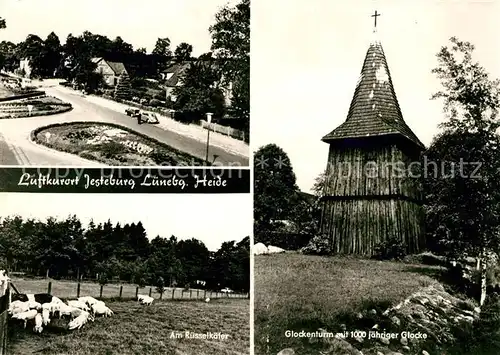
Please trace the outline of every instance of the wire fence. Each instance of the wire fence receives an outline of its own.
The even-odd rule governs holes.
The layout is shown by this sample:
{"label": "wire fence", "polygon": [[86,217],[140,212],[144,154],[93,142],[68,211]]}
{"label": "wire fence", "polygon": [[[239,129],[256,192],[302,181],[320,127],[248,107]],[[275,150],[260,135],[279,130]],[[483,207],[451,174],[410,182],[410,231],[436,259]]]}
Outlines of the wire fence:
{"label": "wire fence", "polygon": [[249,298],[249,293],[225,292],[200,289],[173,288],[165,287],[163,293],[158,292],[157,288],[153,286],[139,287],[133,284],[112,284],[100,285],[94,282],[84,282],[33,280],[25,280],[20,279],[13,280],[13,284],[20,293],[48,293],[60,298],[77,298],[83,296],[91,296],[97,298],[111,298],[126,299],[137,298],[137,294],[146,294],[155,299],[172,300],[182,299],[186,300],[207,299],[205,298],[216,299],[242,299]]}

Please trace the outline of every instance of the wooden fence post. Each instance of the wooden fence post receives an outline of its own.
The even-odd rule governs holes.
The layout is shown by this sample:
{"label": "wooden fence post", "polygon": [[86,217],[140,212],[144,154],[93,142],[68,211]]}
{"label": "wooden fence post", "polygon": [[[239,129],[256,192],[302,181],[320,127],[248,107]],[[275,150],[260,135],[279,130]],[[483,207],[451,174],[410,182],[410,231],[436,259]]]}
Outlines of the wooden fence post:
{"label": "wooden fence post", "polygon": [[160,296],[159,298],[161,301],[163,293],[164,292],[160,292]]}
{"label": "wooden fence post", "polygon": [[189,292],[190,296],[189,297],[191,300],[192,296],[192,291],[190,288]]}
{"label": "wooden fence post", "polygon": [[139,287],[136,287],[136,290],[135,297],[138,298]]}
{"label": "wooden fence post", "polygon": [[100,296],[98,297],[102,298],[103,290],[104,285],[101,285],[100,288]]}
{"label": "wooden fence post", "polygon": [[52,284],[50,280],[48,283],[48,289],[47,293],[50,294],[51,294],[51,292]]}
{"label": "wooden fence post", "polygon": [[172,293],[172,299],[174,299],[175,292],[175,288],[174,286]]}
{"label": "wooden fence post", "polygon": [[123,286],[123,285],[120,286],[119,296],[120,300],[122,298]]}
{"label": "wooden fence post", "polygon": [[204,297],[202,298],[206,299],[206,288],[204,291]]}
{"label": "wooden fence post", "polygon": [[151,297],[152,293],[152,288],[150,287],[149,293],[149,297]]}
{"label": "wooden fence post", "polygon": [[80,290],[81,286],[80,282],[78,282],[77,287],[77,298],[81,297],[80,296]]}
{"label": "wooden fence post", "polygon": [[195,298],[199,299],[199,288],[197,291],[197,297]]}

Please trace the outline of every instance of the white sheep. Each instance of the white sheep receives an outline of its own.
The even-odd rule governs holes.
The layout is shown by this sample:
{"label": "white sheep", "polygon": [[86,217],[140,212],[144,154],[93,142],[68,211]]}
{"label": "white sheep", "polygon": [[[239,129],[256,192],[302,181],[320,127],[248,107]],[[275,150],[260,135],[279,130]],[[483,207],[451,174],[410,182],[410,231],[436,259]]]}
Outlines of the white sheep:
{"label": "white sheep", "polygon": [[71,307],[63,303],[58,305],[59,307],[59,318],[61,318],[63,316],[70,316],[71,318],[73,311],[76,309],[73,307]]}
{"label": "white sheep", "polygon": [[35,318],[38,313],[36,310],[29,310],[29,311],[18,313],[12,316],[13,319],[21,320],[24,321],[24,328],[26,328],[27,321]]}
{"label": "white sheep", "polygon": [[86,303],[88,306],[92,306],[92,304],[94,304],[99,302],[101,302],[96,299],[92,297],[88,296],[84,296],[86,297],[79,297],[78,300],[79,301]]}
{"label": "white sheep", "polygon": [[28,302],[24,302],[20,301],[16,300],[18,301],[14,301],[9,305],[9,309],[8,311],[10,315],[26,312],[30,310]]}
{"label": "white sheep", "polygon": [[42,314],[38,313],[35,316],[35,327],[33,328],[34,332],[39,333],[41,333],[43,329],[42,325],[43,323],[43,319]]}
{"label": "white sheep", "polygon": [[69,306],[83,310],[88,312],[90,309],[88,305],[85,302],[76,300],[71,300],[67,301],[68,306]]}
{"label": "white sheep", "polygon": [[145,305],[149,305],[148,306],[152,304],[154,300],[154,298],[144,295],[138,295],[138,300],[141,304]]}
{"label": "white sheep", "polygon": [[39,303],[35,301],[30,301],[32,300],[28,301],[28,305],[29,309],[36,309],[37,311],[42,309],[42,305]]}
{"label": "white sheep", "polygon": [[80,329],[83,325],[87,323],[91,316],[90,315],[88,312],[81,310],[80,309],[81,312],[79,316],[78,316],[69,323],[68,326],[69,330]]}
{"label": "white sheep", "polygon": [[105,317],[112,316],[110,315],[114,314],[112,310],[107,307],[104,303],[105,302],[99,302],[101,303],[96,303],[91,306],[92,312],[95,315],[102,315]]}

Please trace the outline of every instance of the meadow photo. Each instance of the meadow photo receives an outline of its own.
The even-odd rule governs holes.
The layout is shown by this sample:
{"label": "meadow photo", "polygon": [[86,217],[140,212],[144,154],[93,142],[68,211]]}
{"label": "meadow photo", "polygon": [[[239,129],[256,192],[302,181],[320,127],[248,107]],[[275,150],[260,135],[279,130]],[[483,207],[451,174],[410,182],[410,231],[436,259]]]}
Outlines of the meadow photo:
{"label": "meadow photo", "polygon": [[22,355],[39,353],[52,354],[250,354],[250,265],[251,195],[208,194],[202,195],[156,195],[138,194],[133,196],[102,194],[26,194],[4,193],[0,198],[0,291],[2,295],[0,305],[0,343],[7,354]]}
{"label": "meadow photo", "polygon": [[254,160],[254,326],[256,355],[332,354],[369,355],[499,354],[500,264],[500,161],[499,157],[500,47],[496,36],[500,28],[495,16],[500,4],[486,1],[421,1],[417,3],[384,1],[335,2],[319,0],[308,3],[276,1],[255,9],[253,15],[262,26],[252,29],[253,51],[266,50],[265,69],[252,76],[252,100]]}
{"label": "meadow photo", "polygon": [[0,165],[141,166],[231,166],[246,167],[249,163],[250,0],[170,1],[151,0],[130,2],[115,0],[93,0],[75,4],[60,0],[39,1],[35,0],[5,0],[0,9]]}

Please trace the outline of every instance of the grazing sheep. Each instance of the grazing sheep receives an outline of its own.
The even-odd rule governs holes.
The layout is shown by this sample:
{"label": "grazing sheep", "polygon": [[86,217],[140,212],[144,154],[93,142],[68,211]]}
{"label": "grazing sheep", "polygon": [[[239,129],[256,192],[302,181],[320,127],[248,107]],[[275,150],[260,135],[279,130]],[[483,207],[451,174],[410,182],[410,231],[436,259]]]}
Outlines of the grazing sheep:
{"label": "grazing sheep", "polygon": [[42,314],[38,313],[37,313],[35,317],[35,327],[33,328],[34,332],[39,333],[41,333],[43,329],[42,325],[43,323],[43,319]]}
{"label": "grazing sheep", "polygon": [[94,304],[99,302],[101,302],[96,299],[92,297],[88,296],[84,296],[86,297],[79,297],[78,300],[79,301],[86,303],[88,306],[92,306],[92,304]]}
{"label": "grazing sheep", "polygon": [[83,310],[88,312],[90,309],[88,305],[84,302],[76,300],[71,300],[67,301],[68,306],[69,306]]}
{"label": "grazing sheep", "polygon": [[112,310],[107,307],[104,303],[105,302],[99,302],[101,303],[96,303],[91,306],[92,312],[95,315],[102,315],[105,317],[112,316],[110,315],[114,314]]}
{"label": "grazing sheep", "polygon": [[19,313],[26,312],[30,309],[29,306],[28,302],[18,301],[20,300],[10,303],[8,312],[11,315]]}
{"label": "grazing sheep", "polygon": [[59,307],[59,318],[66,316],[72,317],[72,315],[75,309],[74,307],[71,307],[66,304],[63,303],[58,305]]}
{"label": "grazing sheep", "polygon": [[30,311],[19,313],[18,313],[12,316],[13,319],[21,320],[24,321],[24,328],[26,328],[27,321],[35,318],[38,313],[36,310],[28,310]]}
{"label": "grazing sheep", "polygon": [[154,300],[154,298],[144,295],[138,295],[138,300],[141,304],[145,305],[149,305],[148,306],[152,304]]}
{"label": "grazing sheep", "polygon": [[81,314],[70,322],[68,325],[69,330],[71,330],[80,329],[83,325],[87,323],[90,318],[90,314],[88,312],[82,311],[81,310]]}

